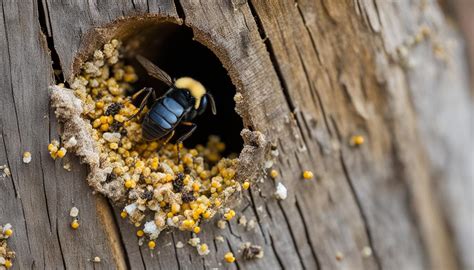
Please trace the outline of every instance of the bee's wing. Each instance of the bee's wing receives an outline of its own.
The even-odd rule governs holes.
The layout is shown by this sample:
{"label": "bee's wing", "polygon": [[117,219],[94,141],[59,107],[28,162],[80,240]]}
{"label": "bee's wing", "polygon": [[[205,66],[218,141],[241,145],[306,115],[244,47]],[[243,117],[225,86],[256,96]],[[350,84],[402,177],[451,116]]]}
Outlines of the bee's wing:
{"label": "bee's wing", "polygon": [[165,83],[169,86],[173,86],[173,82],[170,76],[164,71],[149,60],[141,55],[137,55],[136,58],[141,65],[145,68],[149,75],[154,77]]}

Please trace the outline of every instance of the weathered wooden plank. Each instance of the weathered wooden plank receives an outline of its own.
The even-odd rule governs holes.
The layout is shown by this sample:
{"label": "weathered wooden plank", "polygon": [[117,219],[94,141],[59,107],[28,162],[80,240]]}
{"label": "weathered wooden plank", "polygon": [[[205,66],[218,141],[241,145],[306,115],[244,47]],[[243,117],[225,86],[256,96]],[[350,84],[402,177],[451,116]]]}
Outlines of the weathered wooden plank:
{"label": "weathered wooden plank", "polygon": [[[432,6],[428,8],[424,2],[398,3],[384,2],[375,6],[370,1],[349,3],[322,1],[299,1],[296,5],[283,3],[277,5],[260,1],[252,1],[263,26],[264,34],[280,68],[283,82],[297,111],[297,119],[308,144],[316,144],[311,139],[311,133],[320,133],[317,129],[305,131],[309,122],[321,123],[327,118],[334,120],[333,125],[342,140],[341,162],[356,199],[378,262],[384,268],[419,268],[429,263],[418,260],[423,257],[422,249],[426,249],[431,267],[452,268],[456,265],[456,254],[449,248],[457,242],[458,250],[467,250],[465,240],[451,238],[443,220],[454,211],[465,214],[457,214],[450,226],[460,226],[468,224],[457,219],[467,215],[470,202],[469,196],[456,189],[466,187],[472,175],[466,162],[473,162],[468,151],[454,151],[452,166],[438,158],[449,151],[441,146],[448,144],[452,150],[460,139],[468,144],[467,129],[459,130],[469,124],[468,116],[472,107],[467,84],[468,80],[460,69],[464,66],[459,58],[460,48],[450,47],[453,58],[449,60],[450,67],[455,69],[456,78],[444,72],[443,56],[435,49],[439,46],[444,50],[447,44],[440,44],[439,35],[449,36],[451,41],[459,40],[450,28],[443,24],[439,8]],[[369,134],[370,146],[362,152],[351,151],[345,142],[355,131]],[[431,177],[443,178],[444,190],[450,188],[453,193],[445,193],[437,198],[433,194]],[[431,28],[431,36],[407,47],[422,30],[425,24]],[[392,61],[394,55],[406,49],[410,50],[409,59],[395,56],[396,65],[383,63]],[[419,67],[405,69],[407,61],[426,64],[430,69]],[[444,176],[430,175],[431,165],[447,172]],[[439,211],[438,207],[445,204],[444,196],[450,197],[447,211]],[[443,76],[435,78],[429,69],[438,70]],[[437,138],[437,142],[429,142],[424,139],[422,148],[420,138]],[[430,131],[412,132],[418,125]],[[446,136],[454,130],[458,130],[460,137]],[[380,191],[384,186],[393,188],[389,194]],[[382,41],[370,32],[382,32]],[[420,111],[424,110],[424,119],[416,120]],[[449,100],[453,103],[442,105],[438,99]],[[424,91],[431,93],[438,90],[438,95],[420,94]],[[407,191],[413,204],[406,204]],[[434,115],[438,115],[436,123],[430,120]],[[307,148],[312,152],[317,151],[311,145]],[[324,177],[331,174],[325,167]],[[452,63],[462,63],[457,67],[452,67]],[[332,136],[330,129],[324,137]],[[388,104],[390,111],[385,108],[381,104]],[[443,107],[442,112],[433,102]],[[350,41],[341,42],[341,36]],[[430,158],[430,162],[425,161],[427,154]],[[464,229],[464,236],[471,235]],[[454,95],[449,89],[456,89]],[[451,118],[457,121],[443,121]],[[443,84],[449,80],[450,86]],[[359,18],[353,15],[355,10]],[[468,261],[467,255],[462,260]]]}
{"label": "weathered wooden plank", "polygon": [[[42,0],[40,4],[3,1],[0,16],[0,60],[1,118],[0,165],[8,164],[13,176],[0,180],[0,223],[11,222],[16,230],[12,243],[18,254],[15,264],[21,267],[171,269],[221,268],[316,269],[418,269],[429,268],[452,269],[473,265],[471,256],[473,232],[467,219],[472,211],[472,199],[468,194],[472,187],[472,149],[468,149],[472,107],[459,40],[434,2],[310,1],[184,1],[70,1]],[[186,243],[191,234],[180,232],[163,232],[154,251],[138,246],[133,226],[120,219],[118,208],[113,210],[104,198],[92,195],[85,182],[86,169],[73,159],[71,172],[64,171],[60,162],[53,162],[45,150],[47,143],[58,136],[58,128],[48,108],[47,85],[53,83],[51,60],[57,54],[66,79],[71,78],[74,59],[91,28],[101,27],[121,18],[145,14],[170,18],[192,27],[196,40],[210,48],[220,59],[243,98],[237,109],[241,112],[245,126],[263,133],[280,149],[276,167],[281,175],[275,181],[284,183],[289,189],[289,199],[277,202],[273,197],[275,182],[269,179],[245,193],[240,208],[245,217],[259,221],[255,231],[247,231],[233,219],[225,230],[218,230],[213,222],[203,225],[202,241],[211,245],[211,254],[202,258],[187,244],[182,250],[174,247],[178,241]],[[265,251],[265,259],[250,261],[238,260],[237,264],[227,265],[222,260],[225,251],[235,251],[245,241],[262,245]],[[68,211],[73,205],[81,209],[81,229],[70,231]],[[357,133],[366,136],[367,143],[356,150],[348,145],[349,136]],[[412,44],[422,24],[433,31],[423,36],[421,42]],[[301,172],[308,169],[316,173],[318,181],[302,181]],[[27,150],[33,153],[33,162],[27,165],[21,163],[21,154]],[[373,249],[373,256],[364,257],[361,250],[366,247]],[[88,262],[94,255],[102,258],[101,265]],[[217,235],[225,236],[225,243],[214,240]],[[344,259],[335,258],[339,251]]]}
{"label": "weathered wooden plank", "polygon": [[[376,134],[385,130],[383,121],[376,116],[385,114],[375,109],[371,112],[367,111],[375,100],[380,101],[381,97],[374,96],[371,92],[380,93],[379,87],[370,76],[374,61],[367,43],[371,36],[368,29],[364,29],[353,13],[353,7],[345,3],[301,1],[296,4],[283,3],[276,5],[260,1],[252,1],[257,15],[261,22],[268,45],[281,72],[281,78],[295,109],[296,119],[304,140],[305,152],[295,153],[297,159],[282,169],[294,176],[294,188],[298,190],[295,201],[301,200],[303,215],[312,223],[323,229],[310,232],[313,243],[324,237],[335,249],[315,247],[322,266],[333,268],[340,265],[334,258],[336,252],[340,251],[345,254],[343,265],[359,268],[419,268],[423,266],[421,247],[417,237],[418,231],[405,202],[403,188],[393,173],[396,169],[387,161],[393,158],[387,150],[378,153],[378,148],[385,149],[390,147],[385,138],[390,134]],[[305,168],[298,168],[297,163],[308,164],[321,177],[316,196],[329,197],[329,201],[321,202],[302,190],[298,172]],[[351,150],[348,146],[349,136],[361,132],[368,135],[369,145],[357,151]],[[366,246],[372,247],[376,255],[369,259],[363,259],[360,251]],[[378,193],[379,188],[399,185],[390,194]],[[326,152],[320,146],[330,145],[335,141],[338,146]],[[316,202],[325,208],[315,210],[309,207]],[[351,42],[340,42],[341,35]],[[398,252],[390,251],[391,247],[397,247]],[[366,102],[364,96],[373,95]],[[335,226],[338,220],[347,220]],[[325,216],[326,220],[320,220],[320,216]],[[384,256],[389,253],[397,256]]]}
{"label": "weathered wooden plank", "polygon": [[[473,173],[472,168],[472,150],[465,147],[470,141],[470,130],[464,128],[473,124],[472,119],[469,115],[473,115],[472,97],[469,92],[469,79],[466,67],[467,64],[461,38],[456,29],[446,22],[446,18],[438,6],[431,6],[425,2],[421,1],[414,3],[397,3],[392,6],[384,5],[379,6],[378,14],[385,14],[387,21],[383,24],[385,49],[390,41],[387,36],[401,36],[400,42],[394,43],[392,47],[397,48],[399,52],[405,48],[408,52],[399,56],[398,61],[404,69],[407,98],[412,106],[414,123],[418,128],[418,150],[423,156],[420,163],[425,159],[426,180],[420,174],[413,177],[414,181],[409,183],[413,192],[415,209],[419,218],[419,225],[432,265],[441,268],[454,267],[448,264],[450,259],[446,254],[452,253],[452,260],[457,259],[460,267],[468,268],[474,265],[472,257],[465,252],[473,247],[474,234],[464,217],[472,213],[474,202],[466,190],[472,190]],[[400,16],[396,9],[410,11],[403,13],[403,17],[410,17],[413,22],[411,26],[405,25],[396,34],[393,26]],[[429,31],[420,42],[410,46],[411,40],[419,34],[420,28],[428,27]],[[413,162],[411,157],[405,156],[406,164]],[[392,76],[393,72],[387,71],[386,77]],[[399,152],[414,151],[406,148]],[[408,23],[405,19],[398,23]],[[402,140],[403,146],[408,144]],[[387,53],[395,54],[394,50]],[[412,168],[417,166],[407,165]]]}
{"label": "weathered wooden plank", "polygon": [[[16,236],[12,238],[12,248],[18,252],[15,264],[22,268],[44,268],[52,266],[60,268],[94,268],[88,260],[98,255],[105,261],[119,266],[124,258],[113,259],[112,252],[107,233],[101,223],[95,203],[95,198],[83,180],[86,173],[82,167],[74,166],[72,173],[65,172],[60,162],[53,162],[45,149],[50,140],[58,137],[55,121],[50,118],[47,86],[52,83],[52,67],[45,36],[41,33],[37,3],[2,1],[1,23],[1,68],[2,78],[0,88],[2,92],[1,111],[2,147],[1,154],[2,164],[7,162],[13,176],[1,180],[2,189],[0,199],[2,207],[0,218],[2,223],[10,222],[14,227]],[[73,205],[81,210],[81,230],[74,232],[70,229],[69,210]],[[23,164],[21,158],[24,151],[30,151],[33,157],[30,164]]]}
{"label": "weathered wooden plank", "polygon": [[474,5],[472,1],[460,0],[454,1],[446,1],[450,8],[454,10],[455,15],[449,13],[448,15],[453,15],[454,19],[458,22],[461,29],[462,30],[468,57],[469,57],[469,71],[470,69],[469,77],[470,83],[471,95],[474,94],[474,33],[474,29],[470,26],[472,26],[472,17],[470,16],[474,11]]}
{"label": "weathered wooden plank", "polygon": [[[2,75],[1,85],[2,143],[1,152],[2,164],[7,164],[12,173],[11,177],[2,179],[2,189],[0,198],[2,207],[0,218],[2,223],[11,223],[15,230],[15,235],[12,239],[12,247],[22,259],[15,261],[22,268],[44,265],[47,260],[61,266],[62,259],[56,234],[56,225],[50,223],[45,187],[47,179],[41,174],[40,150],[39,143],[46,143],[48,137],[48,105],[46,91],[44,100],[31,98],[35,92],[41,92],[41,86],[45,86],[50,82],[51,74],[51,68],[45,48],[44,40],[41,40],[35,8],[32,4],[25,4],[9,2],[2,2],[2,11],[0,17],[1,55],[2,59],[0,67]],[[23,151],[31,151],[34,159],[30,164],[26,165],[22,163],[21,159]],[[29,69],[30,65],[43,67],[43,74],[36,74]],[[38,129],[32,123],[41,123],[44,128]],[[14,35],[22,31],[25,35]],[[43,135],[37,137],[31,136],[34,134]],[[37,226],[44,223],[46,226]]]}

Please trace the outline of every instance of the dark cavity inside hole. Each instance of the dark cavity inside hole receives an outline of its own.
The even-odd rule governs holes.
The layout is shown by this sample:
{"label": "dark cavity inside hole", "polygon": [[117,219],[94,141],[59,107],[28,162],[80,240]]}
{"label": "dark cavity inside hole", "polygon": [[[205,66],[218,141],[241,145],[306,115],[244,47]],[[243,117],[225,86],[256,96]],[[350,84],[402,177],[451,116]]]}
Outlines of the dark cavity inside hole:
{"label": "dark cavity inside hole", "polygon": [[215,98],[217,110],[217,115],[213,115],[209,107],[205,113],[196,117],[194,121],[198,126],[194,134],[183,143],[188,147],[192,147],[199,143],[205,145],[210,135],[218,135],[226,145],[226,150],[224,154],[238,153],[242,150],[243,143],[240,133],[243,128],[242,120],[235,110],[235,103],[233,99],[235,88],[222,64],[213,52],[203,45],[193,39],[193,34],[190,28],[170,23],[144,24],[133,29],[134,33],[124,39],[124,45],[129,48],[129,60],[134,65],[139,76],[139,81],[136,86],[137,90],[147,86],[155,88],[158,97],[164,94],[168,89],[166,85],[147,75],[145,71],[134,59],[135,54],[140,54],[147,58],[165,71],[173,78],[188,76],[200,81]]}

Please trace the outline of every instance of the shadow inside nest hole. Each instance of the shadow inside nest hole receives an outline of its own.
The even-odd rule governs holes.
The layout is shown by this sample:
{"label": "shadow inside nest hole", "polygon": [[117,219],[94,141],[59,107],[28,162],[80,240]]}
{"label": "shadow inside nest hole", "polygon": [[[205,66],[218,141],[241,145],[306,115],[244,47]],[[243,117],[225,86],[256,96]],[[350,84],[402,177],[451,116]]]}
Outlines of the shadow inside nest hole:
{"label": "shadow inside nest hole", "polygon": [[167,22],[143,24],[133,27],[133,32],[122,39],[125,48],[127,61],[135,67],[139,80],[134,86],[134,92],[146,86],[155,88],[158,97],[162,95],[168,90],[167,86],[156,79],[150,77],[134,57],[139,54],[147,58],[165,71],[173,78],[188,76],[200,81],[215,98],[217,114],[213,115],[209,107],[204,114],[196,117],[193,122],[198,126],[194,133],[183,143],[187,147],[193,147],[198,144],[206,144],[210,135],[218,135],[226,145],[225,156],[234,153],[238,154],[242,150],[243,142],[240,133],[243,128],[242,118],[235,112],[235,103],[233,99],[236,91],[227,72],[218,58],[211,50],[193,39],[193,34],[190,28]]}

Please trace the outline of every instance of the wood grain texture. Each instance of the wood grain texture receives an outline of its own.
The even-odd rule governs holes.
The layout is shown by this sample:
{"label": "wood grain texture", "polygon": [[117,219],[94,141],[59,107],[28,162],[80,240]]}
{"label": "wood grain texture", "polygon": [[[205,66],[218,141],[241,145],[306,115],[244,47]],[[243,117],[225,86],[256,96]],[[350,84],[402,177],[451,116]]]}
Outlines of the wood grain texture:
{"label": "wood grain texture", "polygon": [[[21,1],[2,1],[1,26],[0,31],[2,66],[1,96],[2,164],[8,164],[13,176],[1,180],[1,223],[11,222],[15,229],[15,236],[12,240],[12,247],[17,253],[18,259],[14,264],[20,268],[45,268],[49,267],[68,268],[93,268],[88,260],[96,256],[104,258],[106,262],[112,258],[112,251],[109,247],[106,235],[97,215],[94,197],[83,180],[86,174],[85,170],[76,163],[72,173],[66,172],[59,163],[55,165],[44,148],[50,140],[58,137],[54,118],[50,118],[47,86],[53,82],[51,60],[45,38],[40,29],[38,7],[36,3]],[[80,218],[85,221],[79,234],[72,232],[69,227],[70,220],[69,209],[74,205],[83,210]],[[24,151],[31,151],[33,159],[30,164],[23,164],[21,158]]]}
{"label": "wood grain texture", "polygon": [[[203,268],[256,269],[468,269],[473,268],[474,233],[472,227],[473,200],[470,194],[473,189],[472,100],[460,34],[447,21],[435,1],[348,1],[312,0],[286,1],[239,0],[229,1],[170,0],[154,1],[72,1],[42,0],[37,2],[3,0],[0,15],[0,63],[1,115],[0,165],[8,164],[13,176],[0,179],[0,223],[11,222],[16,230],[11,244],[17,252],[16,268],[199,269]],[[49,108],[47,86],[53,82],[53,68],[61,68],[66,79],[71,77],[74,58],[83,45],[86,33],[121,18],[146,14],[169,18],[192,27],[195,39],[209,48],[218,56],[243,99],[238,108],[245,127],[262,132],[280,150],[276,166],[280,175],[275,181],[268,179],[244,195],[239,213],[258,222],[255,231],[247,231],[233,219],[224,230],[217,229],[213,221],[204,225],[201,240],[211,246],[211,254],[201,258],[189,244],[180,250],[174,247],[178,241],[186,243],[191,234],[180,232],[165,232],[159,238],[156,252],[138,246],[133,226],[120,219],[119,210],[111,207],[107,200],[92,194],[85,181],[86,169],[73,158],[71,172],[63,171],[61,162],[53,163],[46,150],[47,143],[58,136],[59,128]],[[264,259],[250,261],[238,260],[236,264],[226,265],[222,259],[226,251],[237,251],[246,240],[261,245],[265,251]],[[80,208],[81,228],[74,232],[69,229],[69,209],[73,206]],[[273,197],[276,182],[283,182],[290,192],[287,200],[277,202]],[[367,142],[360,148],[352,148],[348,142],[353,134],[363,134]],[[424,25],[431,33],[414,45],[407,46]],[[317,175],[317,181],[304,181],[301,177],[302,170],[312,170]],[[32,152],[33,160],[30,164],[22,164],[21,156],[24,151]],[[366,259],[361,252],[364,247],[371,247],[374,254]],[[103,263],[93,264],[89,260],[98,255]],[[219,235],[225,236],[225,243],[213,240]],[[343,254],[343,260],[335,259],[338,252]]]}

